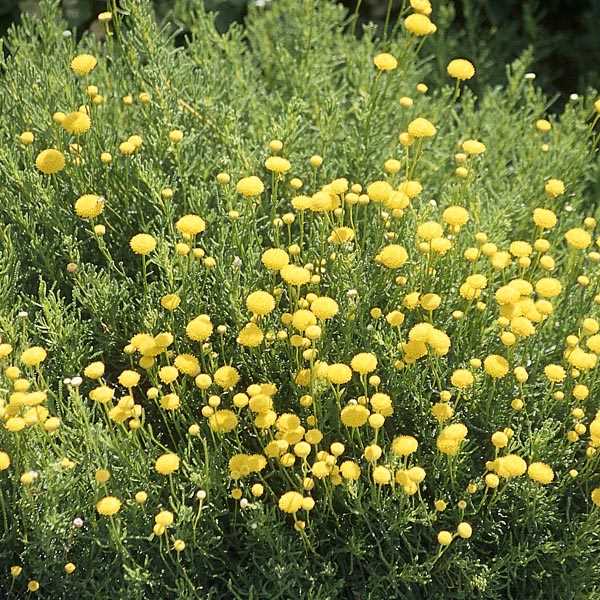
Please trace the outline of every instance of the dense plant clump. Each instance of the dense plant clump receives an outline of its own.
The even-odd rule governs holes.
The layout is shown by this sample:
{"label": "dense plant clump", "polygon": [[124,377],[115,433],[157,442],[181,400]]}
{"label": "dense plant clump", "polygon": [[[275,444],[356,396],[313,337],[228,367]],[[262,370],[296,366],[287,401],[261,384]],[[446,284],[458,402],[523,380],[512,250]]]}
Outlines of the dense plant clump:
{"label": "dense plant clump", "polygon": [[197,9],[184,50],[155,22],[149,1],[130,1],[100,15],[106,40],[65,37],[55,2],[42,2],[42,18],[27,18],[8,38],[9,57],[2,63],[0,253],[0,589],[4,597],[91,598],[593,598],[600,591],[600,402],[600,288],[595,196],[599,103],[594,93],[572,99],[558,117],[547,116],[547,100],[527,73],[529,54],[509,66],[506,84],[475,97],[469,87],[478,67],[459,55],[447,61],[447,84],[428,90],[422,40],[436,34],[435,14],[427,0],[411,0],[383,38],[371,26],[355,37],[353,15],[330,1],[280,0],[266,10],[252,8],[245,26],[218,34],[211,16]]}

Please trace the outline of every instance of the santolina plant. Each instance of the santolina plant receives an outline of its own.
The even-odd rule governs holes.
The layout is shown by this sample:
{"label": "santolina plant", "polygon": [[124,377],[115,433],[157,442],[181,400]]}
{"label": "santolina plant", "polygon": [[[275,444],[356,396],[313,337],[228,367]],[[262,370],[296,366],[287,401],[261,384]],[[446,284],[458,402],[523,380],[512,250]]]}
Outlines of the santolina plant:
{"label": "santolina plant", "polygon": [[429,89],[421,39],[438,33],[429,1],[411,0],[385,41],[367,27],[359,40],[352,33],[353,17],[331,2],[280,0],[267,10],[253,9],[245,27],[217,35],[210,16],[197,9],[189,19],[192,36],[182,49],[157,25],[146,2],[123,2],[116,12],[101,13],[106,39],[85,38],[78,47],[64,32],[54,2],[42,3],[42,18],[26,20],[9,36],[2,76],[6,102],[0,121],[5,148],[0,156],[2,182],[0,305],[0,587],[6,597],[87,598],[594,598],[599,586],[600,514],[598,367],[600,348],[600,298],[594,193],[599,103],[593,94],[570,101],[561,116],[549,116],[546,100],[527,74],[527,55],[509,68],[506,86],[475,99],[468,86],[478,67],[460,56],[447,63],[448,84]]}

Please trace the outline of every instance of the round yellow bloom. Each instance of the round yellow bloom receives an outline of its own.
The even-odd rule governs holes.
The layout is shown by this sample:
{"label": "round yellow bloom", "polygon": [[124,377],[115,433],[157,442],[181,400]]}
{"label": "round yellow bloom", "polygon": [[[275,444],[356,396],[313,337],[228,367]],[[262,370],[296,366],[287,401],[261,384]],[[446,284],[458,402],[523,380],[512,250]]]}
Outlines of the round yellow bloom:
{"label": "round yellow bloom", "polygon": [[467,210],[462,207],[458,206],[450,206],[444,210],[442,217],[445,222],[450,225],[455,227],[459,227],[464,226],[468,222],[469,218],[469,214]]}
{"label": "round yellow bloom", "polygon": [[572,228],[565,233],[565,238],[569,246],[581,250],[586,248],[590,246],[592,242],[591,236],[588,232],[581,228]]}
{"label": "round yellow bloom", "polygon": [[134,253],[143,256],[147,255],[153,251],[156,247],[156,240],[152,236],[148,234],[141,233],[132,237],[129,244]]}
{"label": "round yellow bloom", "polygon": [[462,148],[467,154],[472,155],[478,155],[484,153],[486,149],[485,145],[477,140],[469,139],[462,143]]}
{"label": "round yellow bloom", "polygon": [[418,225],[416,233],[418,237],[424,240],[429,241],[441,237],[443,233],[443,229],[441,225],[434,221],[429,221]]}
{"label": "round yellow bloom", "polygon": [[290,170],[291,166],[290,162],[286,159],[282,157],[276,156],[271,156],[266,159],[265,164],[266,169],[270,171],[275,173],[282,174]]}
{"label": "round yellow bloom", "polygon": [[403,435],[397,437],[393,439],[391,446],[393,453],[399,456],[407,456],[413,453],[417,450],[418,446],[418,442],[413,436]]}
{"label": "round yellow bloom", "polygon": [[497,448],[505,448],[508,444],[508,436],[504,432],[498,431],[491,436],[492,445]]}
{"label": "round yellow bloom", "polygon": [[136,149],[136,147],[132,142],[128,141],[125,141],[120,144],[119,145],[119,152],[124,156],[129,156],[135,153]]}
{"label": "round yellow bloom", "polygon": [[496,474],[501,477],[508,478],[517,477],[523,475],[527,469],[527,463],[520,457],[514,454],[510,454],[505,456],[497,458],[492,464],[492,467]]}
{"label": "round yellow bloom", "polygon": [[484,369],[488,375],[494,378],[503,378],[507,374],[509,370],[509,366],[508,362],[504,357],[497,355],[490,355],[484,359]]}
{"label": "round yellow bloom", "polygon": [[373,61],[375,66],[381,71],[390,71],[396,69],[398,65],[397,61],[395,57],[388,53],[380,53],[374,57]]}
{"label": "round yellow bloom", "polygon": [[254,323],[250,322],[251,323],[246,324],[238,334],[237,341],[240,345],[248,347],[256,347],[260,345],[264,339],[264,335],[261,329]]}
{"label": "round yellow bloom", "polygon": [[280,274],[283,280],[290,285],[299,286],[308,283],[311,277],[310,271],[302,267],[295,265],[289,264],[280,269]]}
{"label": "round yellow bloom", "polygon": [[472,528],[470,524],[465,522],[462,522],[458,524],[457,528],[457,532],[460,537],[464,539],[469,539],[472,535]]}
{"label": "round yellow bloom", "polygon": [[565,193],[565,186],[563,181],[556,179],[549,179],[546,183],[544,188],[547,196],[551,198],[555,198]]}
{"label": "round yellow bloom", "polygon": [[116,514],[120,509],[121,505],[121,501],[117,498],[113,496],[106,496],[97,502],[96,509],[98,513],[104,516],[112,516]]}
{"label": "round yellow bloom", "polygon": [[64,570],[67,574],[71,574],[76,570],[76,566],[74,563],[70,562],[69,562],[64,565]]}
{"label": "round yellow bloom", "polygon": [[405,264],[408,259],[408,255],[404,247],[400,245],[392,244],[383,248],[375,258],[376,261],[391,269],[396,269]]}
{"label": "round yellow bloom", "polygon": [[209,338],[214,330],[209,315],[202,314],[195,318],[186,325],[186,335],[191,339],[195,341],[203,341]]}
{"label": "round yellow bloom", "polygon": [[65,158],[62,152],[52,148],[44,150],[38,154],[35,163],[38,170],[45,174],[49,175],[54,174],[63,170],[65,166]]}
{"label": "round yellow bloom", "polygon": [[95,474],[95,478],[96,482],[101,483],[105,483],[110,480],[111,474],[109,473],[111,472],[106,469],[98,469]]}
{"label": "round yellow bloom", "polygon": [[169,527],[174,522],[174,517],[173,513],[167,510],[163,510],[158,513],[155,517],[155,523],[164,527]]}
{"label": "round yellow bloom", "polygon": [[379,485],[386,485],[390,483],[392,478],[392,474],[390,470],[386,467],[380,465],[374,468],[372,474],[374,482]]}
{"label": "round yellow bloom", "polygon": [[361,471],[360,466],[356,462],[349,460],[345,460],[340,466],[340,472],[343,478],[351,481],[355,481],[359,479]]}
{"label": "round yellow bloom", "polygon": [[97,63],[97,59],[93,56],[89,54],[81,54],[72,59],[70,66],[72,70],[76,75],[80,76],[84,76],[88,74],[96,67]]}
{"label": "round yellow bloom", "polygon": [[161,298],[160,303],[162,307],[170,311],[174,311],[179,305],[182,299],[176,294],[167,294]]}
{"label": "round yellow bloom", "polygon": [[121,372],[118,378],[119,383],[124,387],[129,388],[135,387],[139,382],[140,376],[137,372],[130,370],[125,370]]}
{"label": "round yellow bloom", "polygon": [[544,119],[538,119],[535,124],[537,130],[543,133],[546,133],[550,131],[552,127],[551,123],[548,120]]}
{"label": "round yellow bloom", "polygon": [[172,453],[165,453],[156,459],[155,464],[155,470],[159,473],[163,475],[169,475],[179,469],[180,463],[180,459],[176,454]]}
{"label": "round yellow bloom", "polygon": [[424,118],[419,117],[409,123],[408,128],[408,133],[414,138],[422,138],[433,137],[437,131],[435,127],[431,122]]}
{"label": "round yellow bloom", "polygon": [[460,389],[464,389],[471,386],[474,382],[474,378],[471,372],[465,369],[458,369],[453,372],[451,379],[451,383],[456,387]]}
{"label": "round yellow bloom", "polygon": [[169,139],[172,143],[176,144],[180,143],[183,139],[184,135],[183,131],[179,129],[175,129],[170,131],[168,135]]}
{"label": "round yellow bloom", "polygon": [[25,131],[19,135],[19,139],[22,144],[26,145],[30,145],[33,143],[34,139],[34,134],[30,131]]}
{"label": "round yellow bloom", "polygon": [[27,349],[23,351],[20,358],[21,362],[27,366],[32,367],[36,367],[47,358],[47,354],[44,348],[38,346],[34,346]]}
{"label": "round yellow bloom", "polygon": [[240,179],[237,184],[236,187],[237,192],[241,194],[245,197],[253,197],[258,196],[263,193],[264,189],[264,185],[260,179],[256,176],[250,176]]}
{"label": "round yellow bloom", "polygon": [[436,31],[436,27],[425,14],[414,13],[405,18],[404,22],[404,26],[411,34],[418,36],[425,36],[433,33]]}
{"label": "round yellow bloom", "polygon": [[256,315],[263,316],[268,314],[274,310],[275,306],[275,300],[273,296],[267,292],[259,290],[252,293],[246,298],[246,306],[250,312]]}
{"label": "round yellow bloom", "polygon": [[87,132],[91,127],[91,120],[87,113],[79,111],[68,113],[61,122],[61,126],[69,133],[76,135],[80,135]]}
{"label": "round yellow bloom", "polygon": [[262,254],[261,261],[267,269],[274,271],[280,271],[284,267],[289,264],[289,256],[287,252],[278,248],[272,248],[267,250]]}
{"label": "round yellow bloom", "polygon": [[432,11],[432,7],[429,0],[410,0],[410,4],[412,9],[417,13],[426,15],[430,15]]}
{"label": "round yellow bloom", "polygon": [[176,380],[179,374],[179,372],[177,368],[173,366],[165,366],[160,369],[158,374],[161,381],[166,384],[170,384]]}
{"label": "round yellow bloom", "polygon": [[331,298],[323,296],[324,297],[317,297],[310,305],[310,311],[319,319],[323,321],[333,318],[339,312],[339,307],[336,301]]}
{"label": "round yellow bloom", "polygon": [[302,507],[303,502],[303,498],[302,494],[294,491],[290,491],[285,493],[279,498],[278,505],[280,509],[284,512],[291,514],[298,512]]}
{"label": "round yellow bloom", "polygon": [[366,424],[370,414],[368,409],[364,406],[357,404],[349,404],[341,410],[340,416],[342,423],[346,426],[355,428],[360,427]]}
{"label": "round yellow bloom", "polygon": [[437,539],[439,544],[443,546],[447,546],[451,544],[453,538],[452,534],[449,531],[443,530],[438,533]]}
{"label": "round yellow bloom", "polygon": [[375,181],[367,186],[367,194],[370,200],[374,202],[380,202],[385,203],[389,198],[393,191],[394,191],[391,185],[386,181]]}
{"label": "round yellow bloom", "polygon": [[529,465],[527,472],[530,479],[542,485],[546,485],[552,482],[554,478],[554,473],[551,467],[546,464],[542,462],[534,462]]}
{"label": "round yellow bloom", "polygon": [[475,73],[474,65],[469,61],[464,59],[454,59],[448,64],[447,68],[447,72],[449,76],[458,80],[467,80],[473,77]]}
{"label": "round yellow bloom", "polygon": [[2,471],[8,469],[11,463],[10,457],[6,452],[2,451],[0,451],[0,471]]}
{"label": "round yellow bloom", "polygon": [[557,219],[556,214],[552,211],[548,209],[536,208],[533,213],[533,219],[535,224],[539,227],[543,229],[550,229],[554,227],[557,223]]}
{"label": "round yellow bloom", "polygon": [[238,371],[234,367],[228,366],[223,366],[215,371],[214,376],[214,380],[217,385],[224,389],[230,389],[234,387],[238,382],[240,378]]}
{"label": "round yellow bloom", "polygon": [[189,214],[180,218],[176,223],[176,229],[181,233],[192,237],[206,230],[206,222],[196,214]]}
{"label": "round yellow bloom", "polygon": [[[600,487],[596,488],[592,491],[591,496],[592,501],[596,506],[600,507]],[[600,110],[597,111],[600,113]]]}
{"label": "round yellow bloom", "polygon": [[440,433],[436,441],[436,446],[440,452],[450,455],[456,454],[460,449],[461,445],[468,433],[468,431],[465,425],[459,423],[446,426]]}
{"label": "round yellow bloom", "polygon": [[251,490],[252,495],[257,498],[262,496],[264,492],[264,487],[261,483],[256,483],[252,485]]}
{"label": "round yellow bloom", "polygon": [[92,194],[87,194],[78,198],[78,199],[75,203],[74,208],[77,215],[82,218],[87,219],[98,217],[102,213],[104,206],[104,200],[102,197]]}
{"label": "round yellow bloom", "polygon": [[555,383],[559,383],[563,381],[566,377],[566,371],[562,366],[554,364],[550,364],[544,368],[544,372],[549,381]]}
{"label": "round yellow bloom", "polygon": [[327,379],[332,383],[338,385],[342,385],[346,383],[351,380],[352,376],[352,370],[346,365],[342,363],[336,363],[327,366],[326,375]]}
{"label": "round yellow bloom", "polygon": [[560,281],[554,278],[542,278],[536,282],[535,287],[536,292],[541,296],[545,298],[550,298],[558,296],[562,290],[562,285]]}
{"label": "round yellow bloom", "polygon": [[213,431],[220,433],[224,433],[232,431],[237,425],[238,420],[236,415],[232,410],[218,410],[209,417],[209,425]]}
{"label": "round yellow bloom", "polygon": [[354,371],[360,374],[364,375],[371,372],[375,370],[377,366],[377,358],[374,354],[370,353],[359,353],[352,358],[351,362],[351,366]]}

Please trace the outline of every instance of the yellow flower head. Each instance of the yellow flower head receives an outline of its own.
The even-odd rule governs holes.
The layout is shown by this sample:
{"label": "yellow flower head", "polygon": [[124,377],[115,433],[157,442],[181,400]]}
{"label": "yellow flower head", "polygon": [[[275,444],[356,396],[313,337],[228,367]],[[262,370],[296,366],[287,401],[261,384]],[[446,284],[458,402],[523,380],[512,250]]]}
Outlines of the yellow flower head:
{"label": "yellow flower head", "polygon": [[572,228],[565,233],[565,238],[568,245],[575,249],[582,250],[590,246],[592,242],[591,235],[585,230],[581,228]]}
{"label": "yellow flower head", "polygon": [[375,260],[389,269],[396,269],[405,264],[408,259],[408,255],[404,247],[396,244],[392,244],[385,247],[376,255]]}
{"label": "yellow flower head", "polygon": [[38,170],[47,175],[54,174],[63,170],[65,166],[65,158],[62,152],[52,148],[44,150],[38,154],[35,163]]}
{"label": "yellow flower head", "polygon": [[180,218],[176,223],[176,229],[183,234],[192,237],[206,230],[206,222],[196,214],[189,214]]}
{"label": "yellow flower head", "polygon": [[433,137],[437,132],[435,126],[428,120],[422,117],[418,117],[409,123],[408,128],[408,134],[414,138],[424,138]]}
{"label": "yellow flower head", "polygon": [[35,367],[39,366],[39,364],[45,360],[47,354],[44,348],[38,346],[34,346],[27,349],[22,352],[21,356],[21,360],[26,366]]}
{"label": "yellow flower head", "polygon": [[256,176],[251,176],[240,179],[237,184],[236,187],[237,192],[244,196],[248,198],[258,196],[263,193],[264,189],[264,185],[260,179]]}
{"label": "yellow flower head", "polygon": [[498,476],[506,478],[511,478],[523,475],[527,469],[527,463],[520,457],[514,454],[510,454],[505,456],[497,458],[492,464],[492,468]]}
{"label": "yellow flower head", "polygon": [[487,147],[483,143],[473,139],[469,139],[462,143],[462,148],[466,154],[473,155],[478,155],[484,153]]}
{"label": "yellow flower head", "polygon": [[484,369],[488,375],[489,375],[493,378],[503,378],[507,374],[509,370],[509,366],[508,362],[504,357],[497,355],[490,355],[484,359]]}
{"label": "yellow flower head", "polygon": [[267,250],[262,254],[261,261],[266,268],[273,271],[278,271],[289,264],[289,256],[286,251],[278,248],[272,248]]}
{"label": "yellow flower head", "polygon": [[464,59],[454,59],[449,63],[447,67],[447,71],[450,77],[454,78],[458,80],[467,80],[473,77],[475,73],[474,65],[469,61]]}
{"label": "yellow flower head", "polygon": [[342,409],[340,415],[341,421],[345,426],[355,428],[363,426],[367,423],[370,413],[368,409],[365,406],[357,404],[349,404]]}
{"label": "yellow flower head", "polygon": [[97,502],[96,509],[98,513],[104,516],[112,516],[116,514],[120,509],[121,505],[121,501],[117,498],[113,496],[106,496]]}
{"label": "yellow flower head", "polygon": [[226,409],[217,411],[209,417],[209,425],[212,430],[218,433],[224,433],[232,431],[237,425],[238,420],[236,414],[230,410]]}
{"label": "yellow flower head", "polygon": [[157,458],[155,465],[155,470],[160,474],[164,475],[168,475],[174,472],[179,469],[180,463],[180,459],[176,454],[172,453],[166,453]]}
{"label": "yellow flower head", "polygon": [[303,502],[303,498],[302,494],[294,491],[290,491],[285,493],[279,498],[278,505],[280,509],[284,512],[291,514],[298,512],[302,507]]}
{"label": "yellow flower head", "polygon": [[91,126],[91,120],[87,113],[76,111],[66,115],[62,121],[61,126],[69,133],[76,135],[80,135],[87,132]]}
{"label": "yellow flower head", "polygon": [[457,228],[465,225],[469,220],[469,215],[468,211],[464,208],[459,206],[450,206],[444,210],[442,217],[447,224]]}
{"label": "yellow flower head", "polygon": [[97,59],[93,56],[89,54],[81,54],[72,59],[70,66],[72,70],[76,75],[80,76],[84,76],[88,74],[96,67],[97,63]]}
{"label": "yellow flower head", "polygon": [[280,269],[280,274],[283,280],[290,285],[299,286],[308,283],[310,280],[310,271],[302,267],[295,265],[289,264]]}
{"label": "yellow flower head", "polygon": [[551,467],[546,464],[542,462],[534,462],[529,465],[527,472],[530,479],[542,485],[546,485],[552,482],[554,478],[554,473]]}
{"label": "yellow flower head", "polygon": [[393,453],[399,456],[407,456],[413,453],[417,450],[418,446],[418,442],[413,436],[403,435],[397,437],[393,439],[391,446]]}
{"label": "yellow flower head", "polygon": [[376,369],[377,365],[377,358],[374,354],[370,353],[359,353],[354,356],[351,361],[351,366],[354,371],[362,375],[368,374]]}
{"label": "yellow flower head", "polygon": [[152,235],[141,233],[132,237],[129,244],[134,253],[140,255],[144,256],[150,254],[156,247],[156,241]]}
{"label": "yellow flower head", "polygon": [[[291,166],[290,162],[286,159],[282,157],[276,156],[271,156],[265,160],[265,165],[266,169],[274,173],[281,174],[285,173],[290,170]],[[239,190],[238,188],[238,192],[243,193]]]}
{"label": "yellow flower head", "polygon": [[546,183],[544,188],[547,196],[550,198],[555,198],[565,193],[565,186],[563,181],[556,179],[549,179]]}
{"label": "yellow flower head", "polygon": [[267,315],[275,309],[275,299],[271,294],[265,291],[260,290],[252,293],[246,298],[246,306],[250,312],[256,315],[261,316]]}
{"label": "yellow flower head", "polygon": [[405,18],[404,25],[407,30],[414,35],[419,36],[425,36],[433,33],[438,29],[425,14],[414,13]]}
{"label": "yellow flower head", "polygon": [[101,214],[104,208],[104,198],[93,194],[87,194],[78,198],[78,199],[75,203],[74,208],[77,215],[82,218],[87,219],[95,218]]}
{"label": "yellow flower head", "polygon": [[256,347],[260,345],[264,339],[264,335],[261,329],[254,323],[252,322],[246,324],[239,333],[237,339],[237,343],[243,346],[250,347]]}
{"label": "yellow flower head", "polygon": [[373,61],[376,67],[381,71],[390,71],[396,69],[398,65],[397,61],[395,57],[388,53],[380,53],[374,57]]}
{"label": "yellow flower head", "polygon": [[195,341],[203,341],[209,338],[213,331],[213,326],[209,316],[204,314],[195,318],[186,325],[186,335],[191,339]]}

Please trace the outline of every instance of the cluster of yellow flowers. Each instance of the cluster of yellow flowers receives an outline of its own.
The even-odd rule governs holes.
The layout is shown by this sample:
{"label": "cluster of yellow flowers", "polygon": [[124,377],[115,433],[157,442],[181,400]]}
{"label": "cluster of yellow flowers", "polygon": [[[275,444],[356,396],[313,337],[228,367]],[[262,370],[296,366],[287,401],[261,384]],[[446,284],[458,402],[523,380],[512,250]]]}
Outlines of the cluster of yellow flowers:
{"label": "cluster of yellow flowers", "polygon": [[[460,193],[448,206],[422,209],[427,182],[417,180],[415,166],[439,130],[429,119],[416,116],[399,135],[398,157],[388,158],[379,179],[357,183],[340,176],[310,190],[299,177],[290,177],[296,165],[282,155],[284,142],[272,140],[265,174],[240,175],[234,184],[229,173],[218,173],[215,181],[235,208],[227,213],[232,223],[269,202],[275,238],[261,247],[259,284],[243,292],[235,323],[222,314],[185,313],[186,289],[171,282],[155,308],[173,324],[169,329],[136,333],[124,348],[124,371],[97,359],[83,368],[84,381],[70,380],[70,391],[98,410],[118,432],[144,432],[155,412],[183,427],[189,437],[212,441],[226,457],[228,472],[222,482],[237,503],[270,502],[292,517],[299,533],[307,529],[310,511],[325,503],[337,486],[352,495],[360,484],[424,505],[435,514],[443,512],[451,495],[426,469],[446,470],[454,478],[457,467],[469,481],[466,494],[496,497],[516,479],[527,475],[534,486],[577,477],[600,448],[600,412],[592,416],[585,402],[594,383],[600,347],[599,296],[585,292],[591,283],[586,266],[600,263],[600,253],[593,250],[596,221],[590,217],[560,236],[554,234],[567,184],[549,177],[539,191],[539,205],[531,211],[533,239],[504,242],[478,229],[477,206]],[[9,391],[0,400],[0,418],[6,431],[17,436],[34,427],[58,439],[62,422],[48,407],[52,385],[42,377],[47,351],[37,345],[17,351],[8,343],[1,343],[0,360]],[[352,347],[338,346],[336,325],[356,318],[356,289],[343,294],[333,285],[332,265],[355,256],[358,248],[386,286],[381,301],[388,308],[368,307],[372,323],[384,344]],[[571,469],[544,463],[511,427],[521,427],[519,416],[540,387],[547,402],[564,402],[569,415],[563,439],[574,446]],[[171,259],[202,258],[206,268],[215,268],[217,260],[206,255],[210,217],[182,211],[169,222],[169,233],[139,232],[128,241],[131,252],[140,256],[146,283],[146,262],[164,246]],[[417,379],[420,369],[430,370],[435,383],[425,406],[430,429],[416,429],[397,417],[407,404],[394,385],[395,378]],[[495,390],[505,383],[504,394],[516,395],[499,413],[507,426],[488,435],[470,469],[461,457],[476,444],[470,437],[474,412],[489,418]],[[105,101],[94,85],[85,88],[92,104],[67,114],[55,113],[52,120],[75,139],[70,149],[74,166],[81,160],[77,145],[94,126],[92,107]],[[74,199],[74,211],[99,238],[105,233],[106,199],[95,192]],[[574,286],[586,300],[575,331],[560,339],[552,316]],[[188,477],[183,450],[148,446],[156,473],[167,478]],[[465,180],[478,166],[487,145],[476,139],[458,140],[455,176]],[[435,33],[429,0],[413,0],[403,26],[415,37]],[[69,155],[54,147],[39,151],[34,166],[48,177],[63,171]],[[457,365],[452,352],[478,318],[483,332],[467,363]],[[94,503],[98,514],[113,518],[129,500],[108,493]],[[527,361],[528,343],[538,337],[554,358],[537,368]],[[444,529],[436,534],[441,547],[472,536],[472,525],[460,520],[454,534]],[[462,58],[450,61],[446,72],[459,83],[474,77],[474,65]],[[98,65],[95,57],[85,54],[74,57],[70,67],[77,77],[86,77]],[[375,55],[376,76],[391,77],[399,62],[391,53]],[[178,515],[163,509],[154,516],[153,535],[165,536]],[[274,373],[252,373],[247,366],[270,356],[278,365],[282,355],[290,362]],[[363,225],[375,220],[384,227],[375,247],[363,246]],[[117,147],[123,157],[139,153],[144,141],[134,134]],[[322,250],[309,253],[304,240],[317,231]],[[15,472],[23,485],[36,485],[36,471]],[[178,128],[167,132],[171,145],[180,144],[185,133]],[[11,455],[0,451],[0,471],[11,469]],[[111,472],[99,468],[94,479],[106,487]],[[549,121],[540,118],[534,125],[543,135],[552,129]],[[316,175],[324,160],[316,154],[307,160]],[[140,507],[148,500],[147,491],[139,491],[132,500]],[[33,135],[26,131],[19,137],[24,146],[34,143]],[[447,268],[453,280],[448,286],[437,275]],[[600,507],[600,487],[591,491],[591,502]],[[165,187],[160,196],[168,203],[174,191]],[[173,541],[177,553],[186,549],[184,540]],[[289,243],[282,243],[279,231],[286,226]],[[106,151],[99,159],[108,165],[113,157]],[[149,104],[151,96],[143,91],[138,101]],[[269,200],[265,175],[273,178]],[[275,195],[285,183],[288,197]],[[286,213],[275,214],[280,200]]]}

